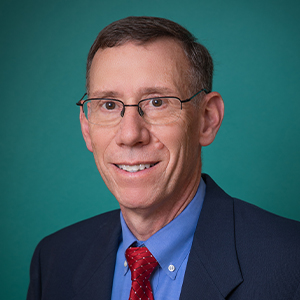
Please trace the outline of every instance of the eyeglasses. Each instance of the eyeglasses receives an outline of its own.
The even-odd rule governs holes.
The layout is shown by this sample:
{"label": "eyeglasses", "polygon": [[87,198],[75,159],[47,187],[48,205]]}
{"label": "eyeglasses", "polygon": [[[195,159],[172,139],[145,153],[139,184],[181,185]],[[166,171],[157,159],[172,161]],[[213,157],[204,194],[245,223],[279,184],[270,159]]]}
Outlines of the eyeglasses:
{"label": "eyeglasses", "polygon": [[185,100],[182,100],[176,97],[168,96],[144,99],[138,102],[138,104],[124,104],[121,100],[101,98],[92,98],[83,100],[86,94],[75,104],[81,107],[89,123],[102,126],[109,126],[118,124],[125,113],[125,107],[137,107],[139,115],[148,123],[151,124],[160,125],[172,123],[178,119],[182,110],[182,104],[190,101],[202,92],[209,93],[206,89],[202,89],[191,97]]}

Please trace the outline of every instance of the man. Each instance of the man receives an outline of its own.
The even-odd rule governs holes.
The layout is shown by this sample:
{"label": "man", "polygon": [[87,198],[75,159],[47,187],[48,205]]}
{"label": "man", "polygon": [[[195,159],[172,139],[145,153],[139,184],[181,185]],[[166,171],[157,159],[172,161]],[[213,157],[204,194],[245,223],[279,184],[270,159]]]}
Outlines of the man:
{"label": "man", "polygon": [[104,181],[119,202],[120,210],[103,214],[64,229],[46,238],[38,245],[32,261],[31,278],[27,299],[85,299],[182,299],[244,299],[281,299],[300,300],[300,223],[276,216],[225,194],[208,175],[201,174],[201,148],[212,143],[222,122],[224,111],[223,98],[216,92],[211,92],[213,63],[208,51],[186,30],[176,23],[164,19],[147,17],[130,17],[111,24],[100,32],[89,53],[87,67],[87,97],[79,100],[81,129],[88,149],[93,152],[96,164]]}

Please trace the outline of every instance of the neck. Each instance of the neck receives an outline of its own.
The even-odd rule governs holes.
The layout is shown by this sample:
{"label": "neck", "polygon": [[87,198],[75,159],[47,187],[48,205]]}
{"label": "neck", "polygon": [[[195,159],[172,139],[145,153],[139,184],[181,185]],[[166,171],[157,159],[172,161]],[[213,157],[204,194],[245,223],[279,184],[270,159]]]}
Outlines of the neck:
{"label": "neck", "polygon": [[[195,195],[198,189],[198,185],[196,185],[190,192],[179,199],[170,203],[170,201],[166,201],[167,205],[162,205],[155,208],[135,209],[129,209],[125,207],[120,206],[124,219],[128,227],[132,233],[137,239],[141,241],[145,241],[158,231],[169,223],[179,215],[187,206],[191,201]],[[198,183],[199,185],[200,179]]]}

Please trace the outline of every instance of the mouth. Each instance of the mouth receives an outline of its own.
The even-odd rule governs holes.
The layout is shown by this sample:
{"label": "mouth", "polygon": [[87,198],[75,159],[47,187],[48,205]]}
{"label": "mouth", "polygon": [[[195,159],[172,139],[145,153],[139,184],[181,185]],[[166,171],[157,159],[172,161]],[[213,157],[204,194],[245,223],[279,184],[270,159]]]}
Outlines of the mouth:
{"label": "mouth", "polygon": [[126,171],[127,172],[133,173],[145,170],[146,169],[148,169],[156,165],[158,163],[154,163],[150,164],[144,164],[128,165],[120,164],[122,165],[115,164],[115,166],[122,170]]}

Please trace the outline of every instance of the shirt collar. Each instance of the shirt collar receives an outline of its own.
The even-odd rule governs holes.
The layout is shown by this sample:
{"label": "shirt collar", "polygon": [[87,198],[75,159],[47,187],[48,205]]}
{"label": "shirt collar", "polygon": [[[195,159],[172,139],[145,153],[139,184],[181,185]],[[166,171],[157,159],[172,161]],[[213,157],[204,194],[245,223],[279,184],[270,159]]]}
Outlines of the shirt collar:
{"label": "shirt collar", "polygon": [[[184,260],[189,254],[198,220],[201,210],[204,198],[206,185],[202,179],[201,180],[196,195],[181,214],[153,235],[147,240],[143,242],[138,241],[128,228],[121,213],[121,219],[124,259],[125,257],[125,252],[127,248],[137,241],[138,242],[138,246],[144,244],[154,256],[162,269],[170,278],[175,279],[178,271]],[[128,266],[125,271],[126,273],[128,270]]]}

